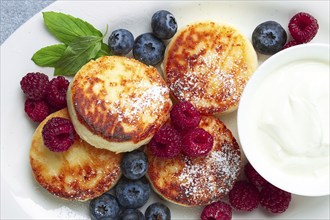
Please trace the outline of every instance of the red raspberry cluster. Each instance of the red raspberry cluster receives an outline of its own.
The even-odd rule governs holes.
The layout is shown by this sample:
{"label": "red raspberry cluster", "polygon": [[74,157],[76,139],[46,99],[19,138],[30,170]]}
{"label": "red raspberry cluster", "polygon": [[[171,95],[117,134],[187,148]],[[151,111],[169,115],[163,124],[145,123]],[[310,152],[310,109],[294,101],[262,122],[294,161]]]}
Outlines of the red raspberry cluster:
{"label": "red raspberry cluster", "polygon": [[175,105],[174,105],[170,113],[171,121],[171,125],[165,125],[155,134],[150,143],[150,148],[152,152],[155,156],[161,157],[172,158],[178,155],[182,152],[185,156],[195,157],[207,155],[213,146],[213,139],[212,135],[203,129],[198,127],[201,119],[201,115],[194,107],[191,103],[187,102],[181,102]]}
{"label": "red raspberry cluster", "polygon": [[63,108],[67,106],[66,99],[66,93],[69,85],[69,81],[62,76],[59,76],[50,80],[46,74],[37,72],[31,72],[33,73],[28,73],[22,78],[20,82],[21,88],[23,92],[26,96],[25,107],[25,111],[32,121],[40,123],[42,121],[52,112]]}
{"label": "red raspberry cluster", "polygon": [[[268,182],[254,169],[250,163],[247,163],[244,168],[245,175],[248,180],[241,180],[236,182],[233,187],[228,194],[228,198],[230,205],[220,201],[209,205],[205,207],[201,215],[201,219],[208,219],[207,217],[214,219],[231,219],[231,209],[233,208],[238,211],[249,212],[257,208],[259,205],[269,212],[275,214],[281,213],[287,210],[291,201],[291,194],[278,188],[274,186]],[[216,216],[222,216],[220,217],[214,217]]]}
{"label": "red raspberry cluster", "polygon": [[293,39],[285,44],[283,48],[284,49],[297,45],[310,42],[316,35],[318,31],[319,27],[317,20],[311,15],[307,13],[303,12],[300,12],[296,14],[290,19],[288,26],[289,31]]}
{"label": "red raspberry cluster", "polygon": [[274,186],[268,182],[254,169],[250,163],[247,163],[244,168],[245,175],[247,180],[238,181],[233,187],[229,194],[229,201],[232,206],[236,209],[242,211],[251,211],[256,208],[260,205],[267,210],[272,213],[281,213],[287,210],[289,206],[291,199],[291,194],[280,189]]}

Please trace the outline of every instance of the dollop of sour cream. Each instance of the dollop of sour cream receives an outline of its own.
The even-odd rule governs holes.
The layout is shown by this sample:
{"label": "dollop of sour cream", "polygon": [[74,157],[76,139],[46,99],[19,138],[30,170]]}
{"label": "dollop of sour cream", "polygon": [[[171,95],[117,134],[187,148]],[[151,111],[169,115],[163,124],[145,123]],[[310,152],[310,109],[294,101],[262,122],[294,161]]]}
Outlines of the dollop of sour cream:
{"label": "dollop of sour cream", "polygon": [[282,67],[277,69],[266,78],[256,92],[253,98],[253,104],[255,111],[250,111],[251,119],[255,122],[250,131],[250,137],[256,140],[259,149],[265,151],[269,158],[269,163],[275,163],[289,175],[305,175],[318,177],[329,176],[329,113],[329,63],[316,60],[298,60],[290,63]]}

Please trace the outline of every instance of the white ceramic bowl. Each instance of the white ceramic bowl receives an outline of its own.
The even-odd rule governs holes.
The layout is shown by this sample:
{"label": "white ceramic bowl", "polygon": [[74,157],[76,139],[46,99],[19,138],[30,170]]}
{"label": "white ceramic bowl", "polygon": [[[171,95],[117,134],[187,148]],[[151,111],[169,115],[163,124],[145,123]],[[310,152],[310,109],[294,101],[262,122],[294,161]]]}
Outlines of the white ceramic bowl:
{"label": "white ceramic bowl", "polygon": [[[310,43],[289,48],[274,55],[261,64],[247,84],[240,100],[237,119],[239,139],[244,153],[251,164],[266,180],[279,188],[297,195],[310,196],[318,196],[329,195],[329,133],[329,101],[323,101],[324,107],[311,111],[304,109],[308,105],[290,98],[286,101],[281,98],[277,99],[277,95],[286,94],[282,91],[291,91],[291,86],[301,83],[308,83],[313,80],[300,79],[298,75],[294,76],[296,69],[292,68],[286,74],[282,75],[283,84],[274,89],[268,88],[276,82],[274,75],[293,64],[305,63],[314,62],[320,62],[325,67],[322,76],[325,80],[321,80],[310,88],[306,88],[306,92],[312,88],[312,93],[320,91],[321,87],[326,94],[325,98],[329,99],[329,45]],[[315,144],[307,148],[300,147],[314,138],[318,140],[319,136],[328,142],[322,145]],[[300,90],[295,90],[299,96],[305,96],[304,88]],[[318,77],[319,72],[313,66],[311,73]],[[323,111],[323,120],[318,121],[319,111]],[[285,82],[291,77],[296,80],[291,83]],[[297,109],[300,113],[294,113]],[[318,148],[314,146],[323,146]]]}

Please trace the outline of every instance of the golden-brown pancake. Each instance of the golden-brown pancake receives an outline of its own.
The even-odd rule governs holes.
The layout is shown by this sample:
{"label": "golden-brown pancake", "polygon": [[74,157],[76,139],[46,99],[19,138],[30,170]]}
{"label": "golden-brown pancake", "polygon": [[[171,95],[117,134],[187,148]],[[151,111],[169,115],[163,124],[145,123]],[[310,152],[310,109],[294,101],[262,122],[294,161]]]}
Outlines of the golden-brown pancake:
{"label": "golden-brown pancake", "polygon": [[34,133],[30,150],[30,162],[34,177],[40,185],[52,194],[65,199],[84,201],[97,197],[107,191],[114,186],[121,176],[120,165],[122,154],[116,154],[108,150],[95,148],[84,141],[77,136],[72,146],[67,151],[61,152],[51,152],[44,144],[42,134],[42,130],[47,121],[54,117],[60,117],[70,119],[66,108],[49,115],[44,121],[42,121],[39,125]]}
{"label": "golden-brown pancake", "polygon": [[243,90],[247,82],[258,66],[257,55],[251,43],[238,30],[231,26],[212,22],[198,22],[187,26],[178,31],[167,47],[163,64],[163,69],[166,81],[174,98],[179,101],[188,101],[194,105],[202,114],[218,114],[232,111],[236,109]]}
{"label": "golden-brown pancake", "polygon": [[213,116],[203,116],[199,126],[203,128],[213,136],[214,142],[212,150],[206,156],[202,156],[195,158],[191,158],[182,154],[172,159],[156,157],[155,158],[147,145],[145,151],[148,157],[149,167],[147,172],[147,176],[153,188],[160,196],[169,201],[182,206],[195,206],[206,205],[219,200],[227,194],[237,179],[240,172],[241,162],[241,156],[239,147],[235,139],[232,134],[220,120]]}
{"label": "golden-brown pancake", "polygon": [[170,99],[169,90],[163,79],[154,67],[146,65],[134,59],[116,56],[105,56],[96,60],[92,60],[80,69],[70,84],[67,94],[67,100],[69,112],[76,130],[80,137],[95,147],[107,149],[117,153],[131,151],[148,142],[153,136],[156,131],[167,121],[172,103]]}

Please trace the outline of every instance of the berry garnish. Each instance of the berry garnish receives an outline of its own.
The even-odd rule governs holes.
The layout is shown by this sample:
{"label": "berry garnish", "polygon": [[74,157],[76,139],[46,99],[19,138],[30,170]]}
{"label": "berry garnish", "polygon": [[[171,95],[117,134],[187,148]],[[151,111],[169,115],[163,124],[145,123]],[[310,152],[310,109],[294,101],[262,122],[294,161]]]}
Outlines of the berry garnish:
{"label": "berry garnish", "polygon": [[255,186],[257,187],[261,187],[267,185],[265,184],[269,184],[252,166],[250,163],[247,163],[244,168],[245,175],[249,181],[251,183]]}
{"label": "berry garnish", "polygon": [[190,157],[195,157],[207,155],[211,150],[213,146],[213,139],[212,135],[203,129],[201,128],[194,128],[186,133],[182,141],[182,153]]}
{"label": "berry garnish", "polygon": [[124,210],[124,211],[120,213],[119,219],[122,220],[145,220],[145,218],[142,212],[138,209],[128,209]]}
{"label": "berry garnish", "polygon": [[170,112],[171,121],[174,127],[180,131],[184,131],[189,130],[198,126],[200,122],[201,118],[201,116],[197,109],[195,109],[193,105],[189,102],[181,102],[175,105],[174,105]]}
{"label": "berry garnish", "polygon": [[73,125],[71,121],[67,119],[58,117],[55,117],[51,119],[44,125],[42,132],[42,136],[44,141],[45,146],[49,148],[51,151],[58,152],[62,152],[68,150],[73,143],[74,143],[76,135]]}
{"label": "berry garnish", "polygon": [[163,39],[169,39],[174,36],[178,28],[176,20],[173,14],[165,10],[160,10],[153,14],[151,22],[151,25],[153,32],[158,38]]}
{"label": "berry garnish", "polygon": [[233,207],[238,210],[243,211],[251,211],[256,208],[258,207],[260,201],[258,189],[253,185],[250,183],[246,181],[239,181],[234,184],[234,185],[232,189],[230,190],[229,195],[229,201],[232,206]]}
{"label": "berry garnish", "polygon": [[282,213],[288,209],[291,199],[291,193],[289,193],[278,188],[270,184],[266,184],[261,190],[260,195],[260,202],[261,206],[265,208],[267,210],[272,213]]}
{"label": "berry garnish", "polygon": [[201,214],[201,220],[230,220],[232,217],[232,210],[231,206],[224,202],[218,201],[220,202],[214,202],[210,204],[205,207],[204,208]]}
{"label": "berry garnish", "polygon": [[138,150],[134,150],[136,151],[129,152],[125,154],[122,160],[120,165],[123,175],[129,179],[138,179],[145,175],[147,171],[148,167],[148,163],[147,158],[144,152]]}
{"label": "berry garnish", "polygon": [[151,33],[146,33],[137,37],[134,43],[133,50],[133,52],[134,58],[148,65],[152,65],[154,66],[163,60],[165,51],[165,46],[164,42],[153,34]]}
{"label": "berry garnish", "polygon": [[21,88],[24,93],[27,97],[28,99],[35,100],[42,100],[46,95],[46,93],[49,81],[48,76],[42,73],[37,72],[35,73],[29,73],[24,76],[21,80],[20,82]]}
{"label": "berry garnish", "polygon": [[116,55],[125,55],[129,53],[132,49],[133,48],[134,40],[133,34],[129,31],[125,29],[118,29],[114,31],[113,31],[109,37],[108,40],[108,45],[111,52]]}
{"label": "berry garnish", "polygon": [[31,99],[27,99],[25,102],[25,107],[24,109],[27,114],[31,120],[32,119],[35,122],[40,122],[44,120],[50,113],[50,110],[46,102],[42,100],[40,100],[36,101]]}
{"label": "berry garnish", "polygon": [[296,42],[298,41],[293,40],[288,42],[283,46],[282,50],[285,49],[286,49],[293,46],[299,45],[301,43]]}
{"label": "berry garnish", "polygon": [[126,178],[121,178],[116,186],[115,190],[117,198],[119,203],[122,207],[127,208],[134,209],[142,207],[148,200],[150,196],[151,192],[151,189],[148,181],[144,178],[143,178],[136,180],[130,180]]}
{"label": "berry garnish", "polygon": [[254,30],[252,36],[252,42],[254,49],[258,52],[262,54],[270,55],[274,54],[282,49],[285,44],[287,40],[287,36],[286,32],[282,26],[278,23],[274,21],[267,21],[258,25]]}
{"label": "berry garnish", "polygon": [[301,43],[305,43],[309,42],[314,38],[318,31],[319,27],[317,20],[312,16],[308,13],[300,12],[295,15],[291,18],[289,23],[288,26],[290,32],[292,36],[297,42]]}
{"label": "berry garnish", "polygon": [[58,76],[58,77],[52,79],[49,83],[48,89],[47,92],[47,100],[51,106],[58,110],[67,106],[66,99],[66,93],[69,85],[69,81],[62,76]]}
{"label": "berry garnish", "polygon": [[90,216],[92,220],[109,219],[118,219],[119,214],[120,212],[120,208],[118,203],[116,199],[113,195],[106,193],[102,195],[91,200],[89,207]]}
{"label": "berry garnish", "polygon": [[155,156],[168,158],[172,158],[176,156],[180,153],[181,149],[182,142],[182,138],[179,132],[177,131],[172,127],[168,125],[163,125],[157,132],[151,140],[149,145],[152,152]]}
{"label": "berry garnish", "polygon": [[171,218],[171,214],[170,210],[167,206],[162,203],[158,202],[157,202],[148,206],[145,212],[145,219],[148,220],[170,220]]}

